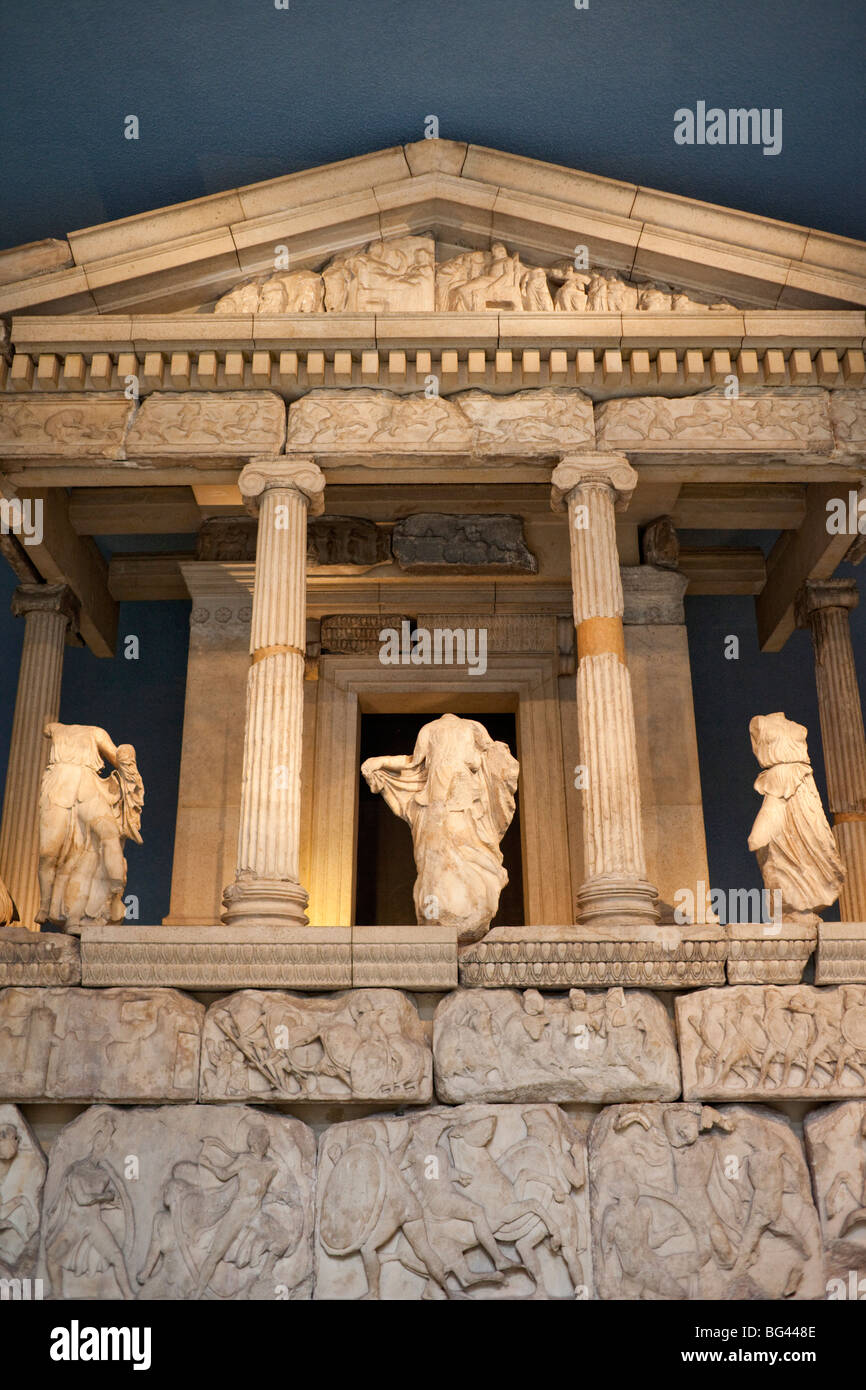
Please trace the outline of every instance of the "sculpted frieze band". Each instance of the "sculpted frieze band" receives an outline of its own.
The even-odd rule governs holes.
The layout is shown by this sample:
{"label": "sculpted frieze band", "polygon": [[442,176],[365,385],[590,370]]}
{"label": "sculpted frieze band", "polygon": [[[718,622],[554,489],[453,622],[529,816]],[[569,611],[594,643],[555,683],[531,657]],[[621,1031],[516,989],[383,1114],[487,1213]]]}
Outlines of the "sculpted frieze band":
{"label": "sculpted frieze band", "polygon": [[732,310],[733,306],[724,301],[706,302],[681,290],[653,282],[631,283],[612,271],[581,269],[568,260],[545,267],[523,264],[519,253],[510,253],[502,242],[493,241],[489,249],[472,249],[436,262],[436,243],[430,236],[406,236],[372,241],[365,248],[337,254],[318,272],[309,269],[279,270],[247,278],[215,302],[214,313],[271,315],[328,312],[431,312],[448,313],[498,311],[545,313],[695,312]]}

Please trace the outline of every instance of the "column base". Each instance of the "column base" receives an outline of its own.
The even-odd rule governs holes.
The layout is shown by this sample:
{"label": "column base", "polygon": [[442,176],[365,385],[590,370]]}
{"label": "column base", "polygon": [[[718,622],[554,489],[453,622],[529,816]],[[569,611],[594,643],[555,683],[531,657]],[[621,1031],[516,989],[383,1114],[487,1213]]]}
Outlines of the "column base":
{"label": "column base", "polygon": [[220,918],[227,926],[240,927],[262,926],[279,927],[309,926],[306,910],[310,896],[299,882],[288,880],[267,880],[239,874],[235,882],[227,887],[223,895],[224,909]]}
{"label": "column base", "polygon": [[577,893],[577,920],[580,925],[600,928],[611,927],[620,929],[619,935],[626,937],[628,928],[635,926],[652,926],[659,922],[658,889],[647,881],[613,875],[600,875],[584,881]]}

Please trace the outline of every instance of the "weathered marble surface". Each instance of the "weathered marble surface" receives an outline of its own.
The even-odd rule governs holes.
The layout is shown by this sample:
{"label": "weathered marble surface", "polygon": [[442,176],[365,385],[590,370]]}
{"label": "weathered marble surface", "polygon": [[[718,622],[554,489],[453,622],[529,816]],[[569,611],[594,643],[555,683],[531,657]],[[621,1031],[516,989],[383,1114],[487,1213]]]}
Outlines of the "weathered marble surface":
{"label": "weathered marble surface", "polygon": [[200,1039],[205,1007],[188,997],[168,988],[141,989],[11,988],[0,991],[0,1097],[26,1101],[76,1101],[111,1100],[116,1102],[193,1100],[197,1097]]}
{"label": "weathered marble surface", "polygon": [[134,403],[115,393],[65,393],[61,396],[30,396],[27,400],[4,396],[0,400],[0,457],[54,457],[65,454],[98,459],[122,457],[124,437],[134,410]]}
{"label": "weathered marble surface", "polygon": [[632,457],[647,454],[664,454],[671,449],[736,454],[764,451],[830,453],[834,444],[829,415],[827,392],[812,391],[806,396],[786,396],[770,390],[764,394],[744,394],[733,400],[720,395],[672,399],[657,397],[635,397],[604,402],[597,407],[595,417],[599,448],[627,450]]}
{"label": "weathered marble surface", "polygon": [[866,984],[866,923],[830,922],[820,922],[818,928],[818,943],[815,965],[815,983],[821,985],[852,983]]}
{"label": "weathered marble surface", "polygon": [[360,769],[372,792],[381,793],[390,809],[410,825],[417,874],[413,894],[417,922],[456,928],[460,943],[477,941],[488,929],[497,910],[501,891],[509,881],[499,845],[514,815],[519,768],[506,744],[492,739],[481,723],[448,713],[421,727],[412,753],[370,757]]}
{"label": "weathered marble surface", "polygon": [[675,1004],[683,1080],[683,1095],[688,1100],[827,1099],[866,1096],[866,986],[854,985],[823,989],[806,986],[743,985],[679,996]]}
{"label": "weathered marble surface", "polygon": [[529,1102],[538,1101],[607,1103],[624,1100],[675,1100],[681,1091],[674,1025],[663,1004],[649,992],[617,989],[592,994],[573,988],[568,995],[543,995],[531,988],[525,992],[460,990],[443,998],[435,1013],[433,1040],[436,1094],[441,1101],[453,1104],[469,1101]]}
{"label": "weathered marble surface", "polygon": [[307,269],[278,271],[246,278],[215,302],[215,314],[266,314],[332,312],[516,312],[698,312],[733,308],[726,302],[702,302],[679,290],[652,282],[630,283],[612,271],[579,272],[570,260],[549,267],[529,266],[497,240],[487,249],[468,250],[435,263],[436,244],[431,236],[405,236],[375,240],[360,248],[338,253],[318,272]]}
{"label": "weathered marble surface", "polygon": [[399,521],[392,532],[393,555],[401,569],[411,572],[439,572],[451,570],[458,572],[495,571],[506,573],[537,573],[538,561],[525,544],[522,517],[499,514],[462,516],[437,513],[418,513]]}
{"label": "weathered marble surface", "polygon": [[400,1118],[370,1118],[331,1126],[320,1138],[317,1186],[316,1297],[321,1299],[588,1298],[592,1289],[584,1147],[564,1113],[552,1105],[440,1108]]}
{"label": "weathered marble surface", "polygon": [[[124,850],[127,839],[142,843],[140,829],[144,790],[132,744],[115,745],[104,729],[96,726],[70,725],[49,721],[43,730],[50,746],[40,788],[38,861],[39,901],[35,922],[57,924],[77,934],[83,926],[124,922],[126,909],[123,895],[128,873]],[[106,777],[99,776],[107,762],[114,768]]]}
{"label": "weathered marble surface", "polygon": [[803,1151],[789,1121],[761,1107],[727,1106],[718,1111],[696,1104],[642,1104],[607,1108],[594,1120],[588,1145],[593,1223],[593,1256],[599,1294],[603,1299],[815,1299],[824,1295],[820,1234]]}
{"label": "weathered marble surface", "polygon": [[[866,1276],[866,1102],[846,1102],[811,1112],[804,1120],[804,1137],[824,1243],[827,1278],[843,1278],[844,1294],[836,1289],[836,1297],[850,1297],[848,1283],[850,1272],[855,1270],[858,1281]],[[865,1286],[857,1295],[861,1299],[866,1291]]]}
{"label": "weathered marble surface", "polygon": [[642,929],[629,926],[627,939],[615,939],[612,934],[574,926],[564,927],[495,927],[482,939],[461,952],[459,963],[460,984],[465,987],[503,988],[532,986],[553,990],[582,986],[589,988],[620,986],[656,989],[683,989],[724,983],[728,945],[725,927],[675,929],[671,927]]}
{"label": "weathered marble surface", "polygon": [[127,457],[158,455],[186,456],[280,453],[286,434],[286,407],[278,395],[269,391],[227,392],[153,392],[144,399],[131,425],[125,443]]}
{"label": "weathered marble surface", "polygon": [[807,729],[777,712],[752,718],[749,728],[753,752],[763,770],[753,786],[764,798],[748,839],[748,848],[755,852],[775,918],[817,926],[816,909],[834,904],[846,875],[815,784],[807,747]]}
{"label": "weathered marble surface", "polygon": [[0,987],[27,985],[76,985],[81,980],[80,945],[78,938],[61,932],[33,932],[21,927],[0,928]]}
{"label": "weathered marble surface", "polygon": [[414,394],[402,396],[386,391],[359,389],[348,392],[330,388],[312,390],[291,405],[288,420],[287,450],[313,449],[318,454],[375,455],[377,463],[389,455],[434,452],[467,459],[496,457],[502,461],[535,455],[548,456],[561,449],[592,447],[594,432],[592,404],[582,392],[564,388],[544,388],[497,397],[476,389],[449,396]]}
{"label": "weathered marble surface", "polygon": [[35,1273],[38,1252],[43,1190],[47,1165],[42,1149],[25,1119],[13,1105],[0,1105],[0,1278],[31,1278]]}
{"label": "weathered marble surface", "polygon": [[315,1140],[310,1130],[297,1119],[264,1113],[242,1106],[190,1106],[121,1110],[97,1105],[65,1127],[52,1148],[45,1194],[40,1272],[46,1276],[52,1298],[127,1299],[297,1299],[311,1296]]}
{"label": "weathered marble surface", "polygon": [[352,927],[246,926],[241,934],[237,929],[213,925],[172,927],[125,924],[116,927],[84,928],[81,943],[82,978],[85,985],[103,987],[109,985],[153,986],[163,984],[205,991],[278,987],[328,991],[352,986]]}
{"label": "weathered marble surface", "polygon": [[424,1028],[413,1003],[397,990],[362,989],[330,996],[309,997],[272,991],[241,991],[209,1007],[202,1036],[201,1100],[315,1100],[429,1102],[432,1097],[432,1057]]}
{"label": "weathered marble surface", "polygon": [[389,533],[366,518],[328,514],[309,519],[307,530],[307,548],[306,565],[307,573],[341,575],[362,574],[391,558]]}
{"label": "weathered marble surface", "polygon": [[728,984],[795,984],[800,982],[806,965],[817,944],[817,928],[813,924],[788,921],[777,923],[728,923],[729,949],[727,964]]}

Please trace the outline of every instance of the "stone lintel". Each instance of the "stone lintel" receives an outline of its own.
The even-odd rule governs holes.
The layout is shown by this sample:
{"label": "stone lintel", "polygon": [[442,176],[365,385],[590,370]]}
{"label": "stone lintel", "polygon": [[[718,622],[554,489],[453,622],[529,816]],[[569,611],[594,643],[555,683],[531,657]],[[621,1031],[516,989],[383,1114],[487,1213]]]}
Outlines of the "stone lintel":
{"label": "stone lintel", "polygon": [[623,624],[628,625],[682,625],[685,620],[683,599],[689,583],[688,577],[680,572],[645,564],[637,566],[620,566],[620,575],[624,601]]}

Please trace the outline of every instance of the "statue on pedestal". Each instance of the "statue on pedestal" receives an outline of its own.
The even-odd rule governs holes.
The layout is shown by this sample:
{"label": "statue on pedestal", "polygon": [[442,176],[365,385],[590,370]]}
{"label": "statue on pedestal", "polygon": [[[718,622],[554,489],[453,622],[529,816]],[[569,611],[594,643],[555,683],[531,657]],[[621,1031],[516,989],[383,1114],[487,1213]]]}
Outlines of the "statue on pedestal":
{"label": "statue on pedestal", "polygon": [[509,882],[499,845],[514,815],[519,766],[504,743],[494,741],[480,723],[446,714],[421,728],[412,754],[369,758],[360,769],[373,792],[381,792],[390,808],[411,826],[417,877],[413,893],[418,924],[456,926],[460,943],[474,942],[485,935],[496,912],[502,888]]}
{"label": "statue on pedestal", "polygon": [[[78,934],[82,925],[101,925],[123,921],[126,912],[122,897],[128,871],[122,848],[127,838],[141,844],[140,823],[144,792],[132,745],[115,746],[106,732],[99,727],[47,723],[44,732],[51,742],[48,763],[42,781],[39,804],[39,875],[40,901],[35,921],[59,924],[67,931]],[[106,779],[99,776],[106,759],[115,769]]]}
{"label": "statue on pedestal", "polygon": [[810,925],[817,922],[816,908],[831,906],[837,900],[845,872],[815,784],[807,748],[807,729],[777,712],[764,716],[755,716],[750,723],[751,746],[763,770],[753,786],[765,797],[748,839],[748,848],[756,853],[766,890],[781,894],[782,920]]}

